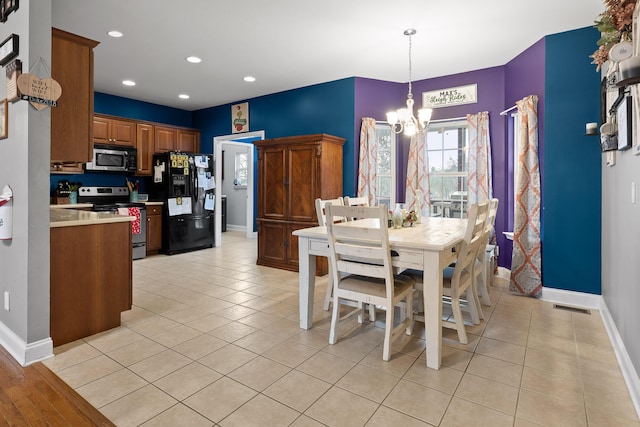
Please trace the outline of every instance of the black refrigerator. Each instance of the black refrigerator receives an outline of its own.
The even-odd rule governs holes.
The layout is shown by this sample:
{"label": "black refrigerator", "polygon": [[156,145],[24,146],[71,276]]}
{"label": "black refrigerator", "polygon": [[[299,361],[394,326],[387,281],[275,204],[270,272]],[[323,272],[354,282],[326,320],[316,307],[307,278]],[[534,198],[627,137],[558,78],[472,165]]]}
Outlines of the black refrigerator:
{"label": "black refrigerator", "polygon": [[162,252],[170,255],[214,246],[214,202],[215,190],[213,157],[209,154],[200,154],[177,152],[173,151],[153,155],[153,181],[150,195],[153,200],[164,201],[163,210]]}

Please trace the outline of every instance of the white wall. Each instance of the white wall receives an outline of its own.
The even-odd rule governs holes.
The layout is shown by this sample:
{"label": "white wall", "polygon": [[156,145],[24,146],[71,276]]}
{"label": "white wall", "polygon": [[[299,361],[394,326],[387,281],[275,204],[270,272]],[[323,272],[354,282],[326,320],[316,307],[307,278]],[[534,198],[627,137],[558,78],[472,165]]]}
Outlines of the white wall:
{"label": "white wall", "polygon": [[224,167],[225,175],[222,184],[222,194],[227,195],[227,227],[233,229],[234,227],[243,229],[246,227],[247,191],[247,187],[238,187],[233,184],[235,168],[235,153],[246,153],[253,146],[242,147],[230,144],[225,144],[224,149]]}
{"label": "white wall", "polygon": [[[6,290],[10,295],[10,311],[6,311],[0,304],[0,344],[8,350],[19,363],[27,364],[52,354],[52,345],[49,334],[49,169],[50,147],[50,109],[38,111],[25,101],[9,103],[8,112],[9,116],[8,138],[0,141],[0,188],[7,184],[11,186],[14,194],[13,215],[13,240],[0,241],[0,299]],[[27,73],[39,57],[51,68],[51,2],[21,0],[18,11],[12,13],[4,24],[0,25],[0,40],[4,40],[12,33],[19,35],[19,58],[23,64],[23,72]],[[6,86],[3,82],[0,86],[0,99],[6,98]]]}
{"label": "white wall", "polygon": [[[634,156],[631,150],[616,153],[616,163],[614,167],[605,166],[603,154],[602,185],[602,295],[637,373],[640,373],[640,342],[638,330],[640,326],[640,197],[640,155]],[[632,204],[632,182],[636,187],[635,192],[636,202]]]}

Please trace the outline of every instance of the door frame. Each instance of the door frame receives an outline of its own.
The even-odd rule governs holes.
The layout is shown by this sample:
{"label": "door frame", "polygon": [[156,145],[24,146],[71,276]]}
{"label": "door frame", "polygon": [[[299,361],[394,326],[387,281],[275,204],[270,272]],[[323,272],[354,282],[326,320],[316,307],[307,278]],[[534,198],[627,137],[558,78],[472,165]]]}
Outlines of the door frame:
{"label": "door frame", "polygon": [[254,185],[255,180],[254,173],[254,144],[245,142],[237,142],[248,138],[265,139],[265,130],[249,132],[244,133],[218,136],[213,138],[215,169],[215,177],[216,187],[221,191],[216,191],[215,196],[215,206],[221,208],[214,211],[215,217],[215,241],[214,246],[219,248],[222,244],[221,233],[222,220],[221,209],[222,169],[217,159],[222,159],[222,152],[225,145],[232,145],[245,147],[249,147],[249,161],[247,189],[246,233],[246,238],[257,238],[257,232],[253,232],[254,216]]}

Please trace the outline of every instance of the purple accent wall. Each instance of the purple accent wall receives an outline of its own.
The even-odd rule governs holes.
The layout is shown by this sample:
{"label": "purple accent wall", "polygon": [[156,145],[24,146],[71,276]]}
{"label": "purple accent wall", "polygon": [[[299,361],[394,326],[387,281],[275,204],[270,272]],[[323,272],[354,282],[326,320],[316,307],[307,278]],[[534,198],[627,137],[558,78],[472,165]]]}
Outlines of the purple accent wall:
{"label": "purple accent wall", "polygon": [[[372,117],[379,121],[386,121],[386,112],[398,108],[398,104],[401,102],[406,85],[398,83],[356,77],[355,79],[354,126],[354,152],[352,169],[345,166],[345,171],[353,170],[356,175],[353,188],[348,190],[349,196],[355,196],[357,192],[357,175],[359,167],[359,147],[361,123],[363,117]],[[403,158],[398,153],[398,159]],[[405,155],[405,169],[406,167],[406,153]]]}
{"label": "purple accent wall", "polygon": [[[516,101],[520,100],[529,95],[538,95],[538,108],[540,176],[544,177],[544,139],[545,83],[545,39],[543,38],[509,62],[505,66],[505,109],[515,105]],[[507,179],[502,182],[504,198],[500,198],[500,211],[503,215],[498,215],[496,221],[496,229],[503,231],[513,231],[514,201],[514,188],[512,180]],[[507,140],[506,149],[503,154],[504,171],[508,174],[513,172],[513,146],[511,141]],[[504,253],[511,254],[512,250],[512,242],[505,238],[501,233],[497,236],[499,246]],[[504,267],[511,268],[511,255],[503,257]],[[541,186],[542,201],[544,207],[544,188]],[[545,224],[540,224],[543,231]],[[497,182],[494,179],[494,189]]]}

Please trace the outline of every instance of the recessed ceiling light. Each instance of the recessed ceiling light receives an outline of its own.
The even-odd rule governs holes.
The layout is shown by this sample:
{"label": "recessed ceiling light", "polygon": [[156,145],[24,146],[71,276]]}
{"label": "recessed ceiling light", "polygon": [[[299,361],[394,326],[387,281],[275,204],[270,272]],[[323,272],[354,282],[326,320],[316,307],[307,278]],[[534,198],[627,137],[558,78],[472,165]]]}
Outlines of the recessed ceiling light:
{"label": "recessed ceiling light", "polygon": [[203,60],[201,58],[194,56],[190,56],[186,58],[187,61],[193,63],[199,63]]}
{"label": "recessed ceiling light", "polygon": [[179,98],[184,99],[188,99],[191,97],[187,94],[179,94]]}
{"label": "recessed ceiling light", "polygon": [[246,76],[245,78],[244,76],[244,81],[249,82],[253,82],[257,79],[255,77],[251,76]]}
{"label": "recessed ceiling light", "polygon": [[123,80],[122,83],[123,85],[130,86],[134,86],[137,84],[134,81],[130,80]]}
{"label": "recessed ceiling light", "polygon": [[106,33],[110,36],[115,38],[119,38],[123,36],[123,33],[119,31],[115,30],[113,30]]}

